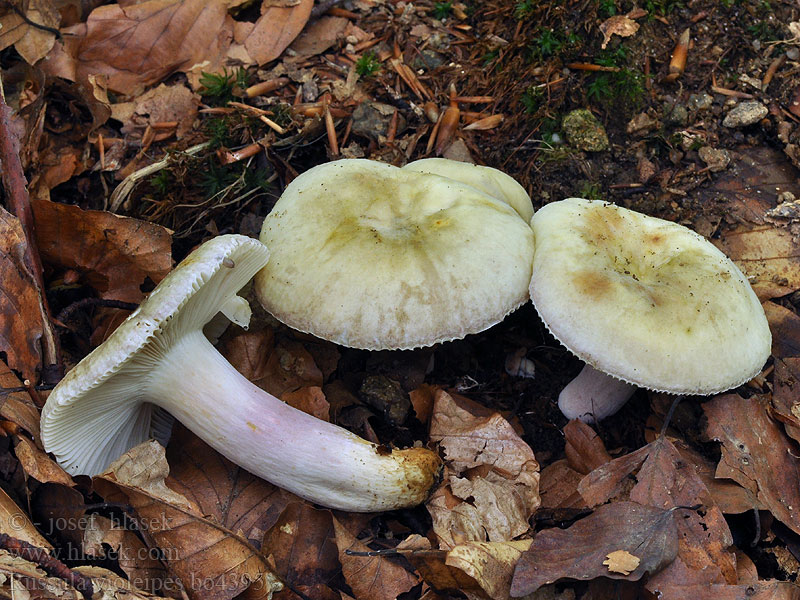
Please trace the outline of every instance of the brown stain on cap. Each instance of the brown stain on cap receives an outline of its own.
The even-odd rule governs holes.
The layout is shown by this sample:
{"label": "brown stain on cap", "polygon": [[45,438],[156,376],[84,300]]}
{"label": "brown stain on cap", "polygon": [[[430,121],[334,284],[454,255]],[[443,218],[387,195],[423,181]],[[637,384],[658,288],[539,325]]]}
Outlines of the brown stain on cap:
{"label": "brown stain on cap", "polygon": [[613,283],[609,277],[603,273],[588,269],[577,271],[573,276],[573,283],[578,292],[586,296],[596,299],[602,298],[611,293]]}

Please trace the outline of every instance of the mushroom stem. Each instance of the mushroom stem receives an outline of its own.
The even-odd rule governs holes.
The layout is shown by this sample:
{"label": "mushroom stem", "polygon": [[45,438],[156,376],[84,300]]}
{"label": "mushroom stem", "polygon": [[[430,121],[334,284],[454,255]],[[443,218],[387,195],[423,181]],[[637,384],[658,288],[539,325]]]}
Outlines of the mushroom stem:
{"label": "mushroom stem", "polygon": [[558,403],[560,411],[569,419],[579,419],[587,423],[594,423],[614,414],[622,408],[636,390],[637,386],[606,374],[586,364],[578,376],[569,383],[560,393]]}
{"label": "mushroom stem", "polygon": [[[440,464],[437,455],[425,449],[388,450],[371,443],[344,429],[295,409],[250,382],[225,360],[200,331],[194,331],[175,343],[161,356],[157,365],[147,376],[142,398],[165,409],[216,450],[250,472],[315,503],[345,511],[371,512],[413,506],[425,500],[436,479]],[[180,376],[181,384],[175,385],[175,376]]]}

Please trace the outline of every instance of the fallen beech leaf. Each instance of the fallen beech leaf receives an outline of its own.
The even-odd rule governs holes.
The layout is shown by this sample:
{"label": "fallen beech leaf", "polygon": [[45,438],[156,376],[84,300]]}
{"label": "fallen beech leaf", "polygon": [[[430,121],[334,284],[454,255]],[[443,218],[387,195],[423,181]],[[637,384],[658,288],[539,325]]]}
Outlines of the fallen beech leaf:
{"label": "fallen beech leaf", "polygon": [[352,590],[357,600],[395,600],[397,596],[409,591],[413,587],[418,584],[418,578],[398,564],[383,556],[355,556],[347,554],[346,550],[361,552],[370,551],[369,547],[355,538],[337,519],[333,518],[336,543],[345,580]]}
{"label": "fallen beech leaf", "polygon": [[149,0],[123,7],[116,4],[101,6],[92,11],[86,22],[66,29],[63,44],[58,43],[43,67],[50,74],[77,81],[86,81],[89,75],[106,75],[108,89],[131,96],[144,87],[158,82],[174,72],[187,70],[196,65],[207,62],[211,65],[205,70],[214,71],[213,66],[221,61],[232,37],[233,20],[227,15],[227,6],[224,0]]}
{"label": "fallen beech leaf", "polygon": [[172,269],[170,232],[163,227],[128,217],[121,217],[105,211],[82,210],[78,207],[42,200],[33,200],[32,205],[36,225],[37,243],[43,260],[51,265],[77,270],[104,297],[130,302],[139,302],[145,297],[140,287],[149,278],[156,284]]}
{"label": "fallen beech leaf", "polygon": [[532,539],[504,542],[471,542],[457,546],[448,552],[444,563],[450,567],[459,569],[472,578],[486,595],[494,600],[508,600],[510,596],[510,588],[514,570],[523,552],[529,549]]}
{"label": "fallen beech leaf", "polygon": [[71,477],[52,459],[43,451],[36,446],[32,441],[23,436],[16,436],[15,454],[23,469],[28,476],[42,483],[56,483],[68,486],[74,486],[75,484]]}
{"label": "fallen beech leaf", "polygon": [[[528,520],[540,503],[538,488],[539,479],[538,466],[532,451],[502,416],[496,413],[478,416],[471,413],[466,404],[440,389],[436,394],[430,429],[430,440],[438,443],[444,453],[446,468],[443,485],[435,491],[427,505],[442,547],[449,548],[466,541],[508,541],[526,532],[529,527]],[[461,499],[456,507],[447,505],[455,498]],[[458,531],[466,536],[461,540]]]}
{"label": "fallen beech leaf", "polygon": [[[0,19],[0,51],[13,44],[23,60],[32,66],[47,55],[52,48],[56,39],[54,33],[29,25],[15,11],[9,10]],[[30,0],[21,6],[27,20],[52,28],[59,28],[61,17],[52,0]]]}
{"label": "fallen beech leaf", "polygon": [[[606,501],[622,491],[620,485],[629,480],[631,474],[638,469],[634,487],[626,486],[630,500],[663,509],[701,505],[702,511],[685,511],[677,522],[677,528],[681,538],[679,555],[689,570],[683,576],[683,582],[702,576],[706,582],[710,573],[716,574],[710,581],[736,583],[735,557],[728,549],[733,543],[731,533],[722,513],[714,503],[712,497],[692,466],[680,454],[671,442],[664,437],[659,437],[653,442],[630,454],[614,460],[594,470],[581,481],[578,488],[586,501],[592,506]],[[668,579],[670,564],[660,576]]]}
{"label": "fallen beech leaf", "polygon": [[565,453],[570,466],[574,469],[585,474],[610,461],[611,457],[607,451],[602,440],[591,426],[579,420],[573,419],[564,427],[565,443]]}
{"label": "fallen beech leaf", "polygon": [[286,393],[281,396],[281,400],[293,407],[305,412],[325,421],[330,421],[329,411],[330,407],[320,386],[305,386],[294,391]]}
{"label": "fallen beech leaf", "polygon": [[308,26],[303,31],[291,44],[290,48],[300,56],[304,57],[308,57],[320,54],[335,44],[340,37],[343,37],[345,30],[349,23],[348,19],[342,17],[330,16],[323,16]]}
{"label": "fallen beech leaf", "polygon": [[270,393],[278,397],[306,386],[322,387],[323,375],[310,354],[299,342],[281,337],[277,339],[272,329],[266,328],[259,331],[242,332],[226,340],[221,346],[220,351],[231,364],[250,381]]}
{"label": "fallen beech leaf", "polygon": [[705,433],[711,439],[722,442],[722,457],[716,471],[716,477],[733,479],[756,494],[758,498],[775,517],[794,531],[800,534],[800,464],[794,444],[769,416],[765,400],[756,396],[746,399],[734,394],[725,394],[703,404],[703,409],[708,421]]}
{"label": "fallen beech leaf", "polygon": [[599,27],[604,39],[601,45],[602,50],[606,48],[613,35],[617,35],[621,37],[629,37],[635,34],[639,28],[639,24],[634,21],[627,16],[623,15],[615,15],[605,20]]}
{"label": "fallen beech leaf", "polygon": [[773,337],[772,352],[774,363],[773,391],[771,401],[774,416],[784,424],[788,435],[797,441],[800,441],[800,398],[797,393],[797,384],[800,380],[800,317],[790,310],[772,302],[765,302],[763,306],[769,322]]}
{"label": "fallen beech leaf", "polygon": [[318,510],[305,502],[296,502],[288,505],[275,523],[266,534],[262,546],[262,552],[274,561],[276,574],[293,590],[297,590],[309,598],[326,598],[334,594],[326,584],[336,576],[340,569],[338,551],[334,542],[334,533],[331,512],[327,510]]}
{"label": "fallen beech leaf", "polygon": [[[166,569],[156,557],[157,553],[150,550],[134,532],[107,518],[96,514],[86,516],[82,544],[83,550],[89,558],[101,559],[105,558],[116,559],[120,567],[128,577],[129,581],[138,589],[150,592],[158,591],[179,593],[179,589],[165,589],[169,582]],[[170,559],[168,553],[165,558]]]}
{"label": "fallen beech leaf", "polygon": [[0,488],[0,532],[24,541],[29,543],[37,547],[52,550],[52,545],[41,535],[28,517],[26,513],[21,510],[2,488]]}
{"label": "fallen beech leaf", "polygon": [[163,447],[151,440],[130,450],[112,464],[107,471],[94,479],[95,490],[108,501],[127,500],[142,525],[143,535],[167,554],[167,567],[180,579],[190,598],[227,600],[247,590],[250,596],[267,599],[282,586],[272,573],[263,556],[242,534],[229,530],[211,515],[207,515],[197,503],[176,492],[165,484],[169,469]]}
{"label": "fallen beech leaf", "polygon": [[241,532],[256,548],[261,544],[265,531],[271,528],[289,503],[302,502],[298,497],[274,485],[252,475],[226,459],[207,445],[182,425],[176,424],[167,451],[170,472],[167,482],[169,487],[198,505],[203,515],[212,517],[214,521],[232,531]]}
{"label": "fallen beech leaf", "polygon": [[313,5],[313,0],[301,0],[297,5],[289,7],[273,6],[266,7],[252,29],[244,40],[243,45],[249,55],[258,65],[262,65],[279,57],[287,47],[303,29],[310,16]]}
{"label": "fallen beech leaf", "polygon": [[0,396],[0,416],[20,426],[31,435],[36,443],[40,444],[39,438],[40,434],[40,417],[39,410],[33,403],[29,394],[24,391],[10,391],[16,388],[21,388],[21,383],[17,377],[4,362],[0,361],[0,388],[3,392]]}
{"label": "fallen beech leaf", "polygon": [[40,302],[40,292],[37,288],[33,277],[24,261],[24,255],[27,242],[19,220],[4,209],[0,208],[0,292],[0,314],[3,318],[0,322],[0,352],[4,352],[9,366],[21,373],[24,378],[34,383],[41,360],[40,340],[43,333],[42,309]]}
{"label": "fallen beech leaf", "polygon": [[[756,149],[744,148],[739,152],[733,152],[731,165],[708,187],[698,191],[698,202],[709,205],[709,210],[725,216],[733,227],[723,224],[719,229],[719,238],[710,240],[736,262],[746,275],[759,298],[763,300],[788,294],[800,288],[800,251],[795,240],[797,232],[792,230],[791,223],[779,224],[770,222],[765,216],[775,205],[776,190],[791,192],[800,198],[800,188],[796,181],[795,169],[781,152],[765,147]],[[711,224],[710,231],[717,229],[719,224]],[[721,200],[724,206],[715,207]]]}
{"label": "fallen beech leaf", "polygon": [[147,127],[157,123],[176,122],[175,135],[177,139],[181,139],[190,131],[197,116],[197,112],[201,97],[191,91],[184,85],[173,85],[169,86],[162,84],[157,87],[149,90],[123,107],[118,104],[112,105],[112,117],[123,122],[122,132],[127,135],[135,133],[137,138],[141,139]]}
{"label": "fallen beech leaf", "polygon": [[[547,529],[537,533],[529,550],[525,551],[517,564],[511,587],[511,595],[517,597],[532,593],[543,585],[567,578],[585,581],[601,576],[617,579],[639,580],[645,573],[655,573],[673,560],[678,552],[678,537],[673,510],[664,510],[631,502],[615,502],[600,507],[591,515],[577,522],[567,529]],[[627,575],[611,572],[604,566],[604,560],[609,553],[624,550],[639,557],[640,564]]]}
{"label": "fallen beech leaf", "polygon": [[764,580],[759,582],[740,585],[706,584],[692,585],[676,585],[662,592],[659,597],[662,600],[798,600],[798,588],[795,583],[786,581]]}
{"label": "fallen beech leaf", "polygon": [[579,483],[585,475],[573,469],[565,458],[550,464],[541,471],[539,487],[541,498],[541,508],[585,508],[587,504],[577,490]]}
{"label": "fallen beech leaf", "polygon": [[640,562],[639,558],[625,550],[618,550],[608,554],[605,561],[602,563],[608,568],[609,572],[618,573],[624,575],[628,575],[636,569]]}

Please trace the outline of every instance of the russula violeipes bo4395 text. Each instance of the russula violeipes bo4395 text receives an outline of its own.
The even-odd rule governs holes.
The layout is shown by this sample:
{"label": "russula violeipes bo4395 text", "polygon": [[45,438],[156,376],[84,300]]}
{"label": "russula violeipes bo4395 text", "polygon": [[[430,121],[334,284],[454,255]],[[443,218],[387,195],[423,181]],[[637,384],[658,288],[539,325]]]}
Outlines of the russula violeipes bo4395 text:
{"label": "russula violeipes bo4395 text", "polygon": [[412,506],[425,500],[435,481],[440,464],[439,456],[426,449],[389,450],[380,448],[339,427],[296,410],[248,381],[219,354],[202,332],[204,325],[220,312],[239,325],[247,326],[251,308],[237,293],[268,261],[269,251],[259,241],[239,235],[223,235],[204,244],[177,266],[110,337],[68,373],[51,393],[42,412],[41,433],[44,445],[70,474],[98,474],[127,449],[154,436],[163,439],[165,432],[156,407],[166,410],[216,450],[248,471],[313,502],[342,510],[368,512]]}
{"label": "russula violeipes bo4395 text", "polygon": [[[290,183],[263,224],[260,239],[273,251],[269,265],[255,277],[254,287],[259,300],[270,313],[290,327],[350,347],[366,349],[410,349],[455,339],[489,328],[527,300],[534,238],[527,219],[533,211],[528,195],[513,179],[497,170],[488,178],[479,166],[449,161],[400,168],[370,160],[344,159],[311,168]],[[497,197],[486,192],[496,190]]]}
{"label": "russula violeipes bo4395 text", "polygon": [[603,202],[572,198],[549,204],[536,213],[531,222],[536,242],[530,296],[545,325],[562,344],[588,364],[578,377],[561,392],[559,406],[566,417],[597,421],[618,411],[638,386],[671,393],[708,395],[733,388],[757,376],[771,352],[771,335],[762,306],[739,268],[705,238],[685,227]]}

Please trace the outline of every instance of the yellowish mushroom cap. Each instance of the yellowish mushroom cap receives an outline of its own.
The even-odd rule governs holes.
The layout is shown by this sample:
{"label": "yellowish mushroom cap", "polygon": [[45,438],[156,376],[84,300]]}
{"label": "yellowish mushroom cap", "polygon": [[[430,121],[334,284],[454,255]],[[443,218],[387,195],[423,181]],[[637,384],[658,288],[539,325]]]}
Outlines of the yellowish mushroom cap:
{"label": "yellowish mushroom cap", "polygon": [[642,387],[674,393],[710,394],[736,387],[757,375],[770,354],[771,336],[764,311],[744,275],[734,263],[700,235],[683,226],[602,202],[573,198],[549,204],[535,214],[531,223],[536,239],[531,294],[533,303],[548,328],[568,349],[596,369]]}
{"label": "yellowish mushroom cap", "polygon": [[427,158],[408,163],[402,169],[434,174],[457,180],[472,186],[498,199],[502,200],[515,209],[525,222],[529,222],[534,212],[530,198],[524,188],[511,176],[497,169],[443,158]]}
{"label": "yellowish mushroom cap", "polygon": [[348,346],[367,349],[408,349],[459,338],[491,327],[527,300],[534,238],[529,225],[509,204],[460,181],[359,158],[322,164],[302,174],[290,184],[263,223],[260,239],[271,249],[270,267],[257,274],[255,288],[260,301],[271,314],[291,327]]}

